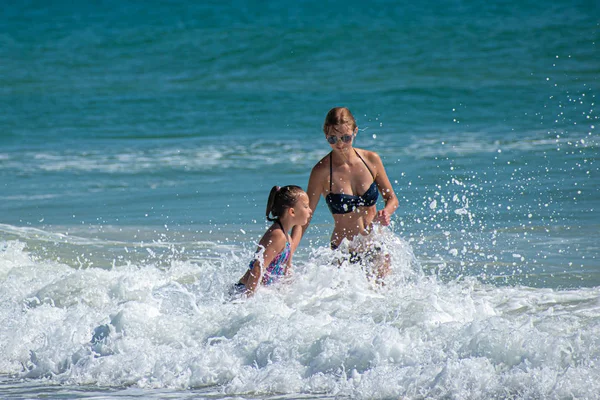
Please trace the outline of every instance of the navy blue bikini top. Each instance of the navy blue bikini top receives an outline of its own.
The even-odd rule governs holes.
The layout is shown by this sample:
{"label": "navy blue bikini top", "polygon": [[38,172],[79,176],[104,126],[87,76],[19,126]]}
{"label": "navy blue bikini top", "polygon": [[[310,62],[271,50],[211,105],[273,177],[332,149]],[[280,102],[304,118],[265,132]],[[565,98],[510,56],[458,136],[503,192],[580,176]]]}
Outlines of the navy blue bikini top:
{"label": "navy blue bikini top", "polygon": [[[332,214],[345,214],[353,211],[359,207],[368,206],[372,206],[376,204],[379,195],[377,186],[375,180],[363,195],[351,195],[331,192],[332,188],[332,153],[330,153],[330,191],[325,198],[328,206]],[[364,160],[355,149],[354,150],[357,155],[365,165],[373,177],[375,179],[370,169]]]}

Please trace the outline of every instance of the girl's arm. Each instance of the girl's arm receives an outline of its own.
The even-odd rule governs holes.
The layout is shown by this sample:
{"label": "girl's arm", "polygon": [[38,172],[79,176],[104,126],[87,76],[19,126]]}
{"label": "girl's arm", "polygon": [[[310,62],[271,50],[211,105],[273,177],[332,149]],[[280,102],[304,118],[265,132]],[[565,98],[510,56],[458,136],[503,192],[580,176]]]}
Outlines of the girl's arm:
{"label": "girl's arm", "polygon": [[257,259],[253,263],[252,268],[248,272],[248,277],[245,284],[246,290],[246,294],[250,295],[254,293],[259,285],[263,272],[262,259],[261,261],[258,256]]}
{"label": "girl's arm", "polygon": [[[285,276],[291,275],[292,271],[292,261],[294,253],[298,246],[302,236],[301,226],[295,224],[292,228],[292,233],[290,236],[291,240],[290,245],[290,254],[285,270]],[[296,234],[293,233],[296,232]]]}
{"label": "girl's arm", "polygon": [[292,266],[292,255],[290,255],[290,257],[286,265],[284,273],[284,276],[287,277],[291,275],[293,271]]}

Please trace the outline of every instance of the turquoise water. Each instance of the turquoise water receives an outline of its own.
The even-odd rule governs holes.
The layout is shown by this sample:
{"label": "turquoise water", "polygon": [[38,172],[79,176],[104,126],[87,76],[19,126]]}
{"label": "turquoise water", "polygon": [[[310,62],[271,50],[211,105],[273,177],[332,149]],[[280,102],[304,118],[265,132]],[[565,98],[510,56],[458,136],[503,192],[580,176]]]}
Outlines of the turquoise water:
{"label": "turquoise water", "polygon": [[[3,397],[35,396],[60,384],[71,398],[84,397],[79,389],[107,388],[106,397],[142,392],[147,396],[193,396],[407,398],[552,398],[591,397],[597,388],[566,377],[571,370],[598,382],[597,301],[600,284],[600,198],[598,120],[600,10],[596,1],[516,2],[434,1],[408,5],[385,1],[334,4],[306,1],[290,4],[247,2],[191,4],[182,1],[79,4],[32,1],[4,6],[0,12],[0,162],[0,373],[7,378],[0,386]],[[328,109],[339,104],[351,108],[360,127],[356,145],[379,152],[401,203],[383,240],[395,256],[393,281],[384,289],[372,288],[351,270],[331,274],[326,247],[333,222],[322,200],[296,258],[297,277],[288,290],[268,291],[245,304],[222,304],[222,293],[241,273],[266,225],[262,217],[268,191],[273,185],[306,184],[312,165],[329,151],[320,129]],[[97,358],[81,353],[96,326],[114,321],[110,353]],[[356,340],[341,334],[349,328],[358,333]],[[254,343],[244,338],[250,332],[258,335]]]}

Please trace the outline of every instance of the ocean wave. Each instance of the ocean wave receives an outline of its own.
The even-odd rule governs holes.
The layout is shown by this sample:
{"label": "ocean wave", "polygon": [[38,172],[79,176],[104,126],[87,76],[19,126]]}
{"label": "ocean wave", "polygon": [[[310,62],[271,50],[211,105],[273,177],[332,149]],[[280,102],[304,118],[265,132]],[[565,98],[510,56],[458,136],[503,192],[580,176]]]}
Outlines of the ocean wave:
{"label": "ocean wave", "polygon": [[[230,169],[257,170],[270,165],[290,165],[294,168],[308,169],[327,152],[312,143],[308,146],[302,143],[258,141],[247,145],[215,145],[180,147],[158,147],[142,150],[122,148],[120,149],[43,151],[0,154],[0,170],[16,171],[20,174],[48,172],[74,172],[120,174],[128,175],[160,170],[188,172],[197,172]],[[522,138],[509,138],[500,139],[486,133],[466,132],[460,135],[426,135],[409,139],[405,137],[392,140],[386,139],[385,146],[381,147],[376,135],[362,139],[365,146],[378,151],[384,157],[396,157],[400,155],[411,158],[424,159],[439,157],[463,157],[499,153],[535,153],[560,150],[591,151],[598,148],[600,144],[594,136],[572,137],[549,137],[548,133],[531,134]],[[286,157],[279,157],[283,153]]]}
{"label": "ocean wave", "polygon": [[[127,175],[160,170],[180,171],[185,172],[230,169],[259,170],[266,165],[287,164],[301,165],[308,168],[311,160],[316,161],[322,152],[308,150],[301,144],[259,142],[251,146],[222,146],[214,145],[184,148],[180,147],[166,148],[152,148],[145,150],[126,149],[44,151],[0,154],[0,170],[18,171],[20,174],[46,172],[81,172],[119,174]],[[290,156],[279,157],[274,153],[274,148]]]}
{"label": "ocean wave", "polygon": [[534,153],[564,149],[592,151],[600,146],[596,137],[586,135],[571,137],[552,137],[546,131],[538,134],[530,134],[520,138],[509,138],[499,139],[485,133],[471,132],[465,132],[460,135],[445,136],[441,135],[426,135],[409,144],[401,151],[407,155],[418,158],[451,157],[468,157],[474,155],[481,155],[505,152]]}
{"label": "ocean wave", "polygon": [[0,372],[30,379],[44,378],[52,383],[120,387],[187,389],[204,387],[229,396],[269,396],[278,394],[379,399],[404,397],[449,398],[485,398],[504,397],[545,398],[574,396],[591,399],[599,390],[600,372],[595,361],[600,354],[597,301],[600,291],[597,287],[565,291],[517,286],[496,287],[469,277],[442,283],[436,276],[422,272],[407,242],[393,235],[380,239],[392,259],[393,272],[383,287],[368,279],[358,266],[336,261],[337,253],[325,248],[315,248],[307,259],[296,261],[294,279],[275,287],[261,288],[253,298],[228,302],[227,289],[243,273],[249,252],[239,250],[215,259],[173,262],[167,266],[149,263],[123,265],[108,271],[98,268],[75,270],[59,262],[31,257],[21,243],[8,242],[0,250],[3,278],[0,282]]}
{"label": "ocean wave", "polygon": [[109,270],[125,265],[136,264],[136,265],[151,264],[165,269],[173,262],[203,259],[214,259],[231,252],[234,247],[226,236],[219,233],[209,234],[214,240],[207,239],[206,235],[189,232],[170,232],[168,228],[159,229],[142,226],[115,227],[106,225],[81,227],[75,226],[52,226],[52,228],[24,227],[0,224],[0,237],[6,249],[8,243],[31,256],[36,260],[54,260],[75,270],[86,268],[98,268]]}

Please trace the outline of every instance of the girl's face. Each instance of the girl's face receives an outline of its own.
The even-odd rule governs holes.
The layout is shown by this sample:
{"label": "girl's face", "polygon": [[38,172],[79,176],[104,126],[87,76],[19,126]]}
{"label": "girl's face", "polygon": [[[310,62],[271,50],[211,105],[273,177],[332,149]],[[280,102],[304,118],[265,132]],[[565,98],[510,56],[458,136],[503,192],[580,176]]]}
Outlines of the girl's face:
{"label": "girl's face", "polygon": [[357,128],[353,129],[351,125],[343,124],[343,125],[330,126],[328,132],[325,136],[327,141],[332,148],[342,149],[351,147],[352,143],[357,131]]}
{"label": "girl's face", "polygon": [[306,225],[309,221],[311,217],[313,212],[310,208],[309,203],[309,199],[306,193],[301,193],[298,197],[296,204],[293,208],[294,212],[295,225]]}

